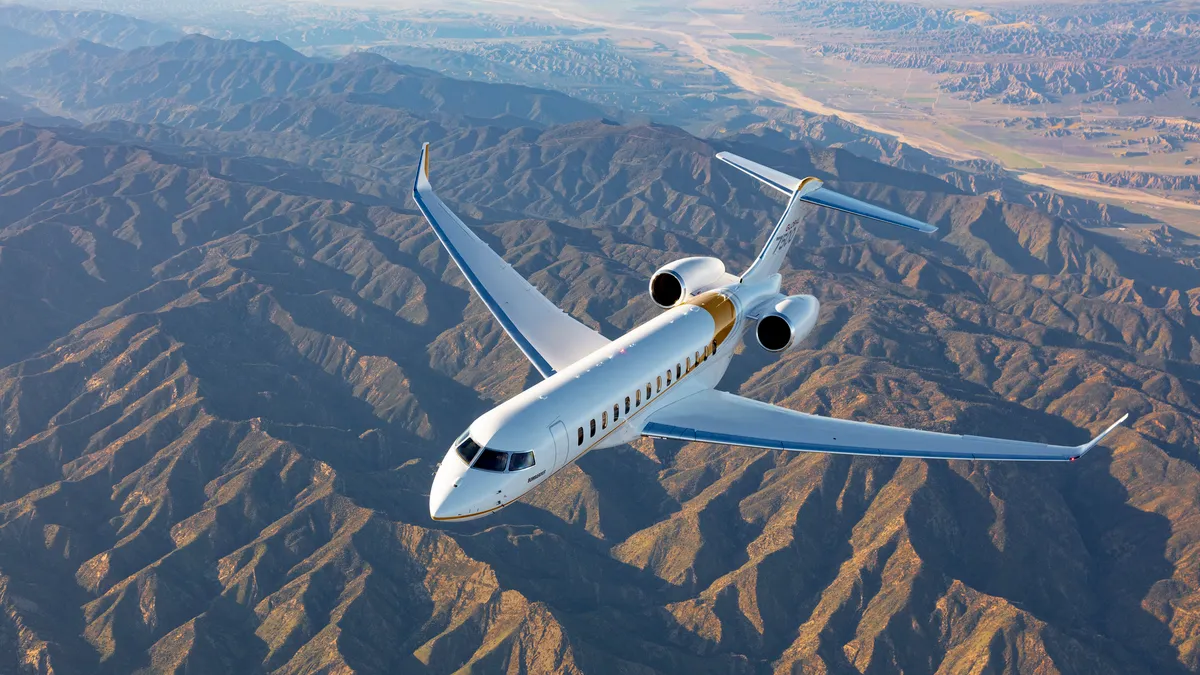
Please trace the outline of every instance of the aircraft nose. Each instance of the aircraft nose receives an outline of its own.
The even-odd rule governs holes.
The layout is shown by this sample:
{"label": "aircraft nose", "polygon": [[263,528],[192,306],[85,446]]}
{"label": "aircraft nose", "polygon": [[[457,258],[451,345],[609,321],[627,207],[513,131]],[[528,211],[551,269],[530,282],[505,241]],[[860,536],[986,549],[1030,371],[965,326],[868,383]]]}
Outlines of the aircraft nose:
{"label": "aircraft nose", "polygon": [[443,460],[435,476],[430,492],[429,509],[431,518],[442,519],[459,515],[454,494],[457,483],[461,479],[467,468],[459,458],[453,455],[452,449]]}

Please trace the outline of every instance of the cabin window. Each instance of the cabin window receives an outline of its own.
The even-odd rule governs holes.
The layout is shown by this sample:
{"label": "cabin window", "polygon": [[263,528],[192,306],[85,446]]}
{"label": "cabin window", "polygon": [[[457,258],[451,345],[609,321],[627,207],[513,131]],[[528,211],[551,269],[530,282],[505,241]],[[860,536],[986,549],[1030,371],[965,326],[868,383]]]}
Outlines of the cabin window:
{"label": "cabin window", "polygon": [[602,413],[601,428],[605,429],[607,428],[608,418],[607,411]]}
{"label": "cabin window", "polygon": [[695,353],[695,363],[697,366],[701,363],[700,353],[701,352],[697,351]]}
{"label": "cabin window", "polygon": [[686,360],[686,369],[689,373],[692,368],[692,364],[691,357],[687,357]]}
{"label": "cabin window", "polygon": [[480,450],[482,448],[468,436],[458,444],[456,451],[460,458],[469,466]]}
{"label": "cabin window", "polygon": [[667,371],[666,372],[666,384],[668,387],[671,385],[672,379],[671,371],[669,370]]}
{"label": "cabin window", "polygon": [[509,462],[508,471],[517,471],[531,467],[535,465],[535,459],[532,452],[518,452],[512,454]]}
{"label": "cabin window", "polygon": [[596,433],[596,422],[593,418],[590,422],[590,437],[594,437]]}
{"label": "cabin window", "polygon": [[681,376],[681,367],[679,363],[678,362],[675,369],[676,379],[678,380]]}
{"label": "cabin window", "polygon": [[625,397],[625,403],[624,410],[627,415],[630,412],[631,406],[631,400],[629,396]]}
{"label": "cabin window", "polygon": [[703,352],[703,360],[706,361],[710,354],[709,346],[707,345],[706,345]]}
{"label": "cabin window", "polygon": [[584,439],[584,430],[582,426],[578,428],[578,436],[577,434],[578,441],[577,445],[582,446]]}
{"label": "cabin window", "polygon": [[[641,391],[640,389],[635,392],[635,407],[639,407],[641,404]],[[649,385],[647,385],[647,391],[649,391]]]}
{"label": "cabin window", "polygon": [[662,378],[660,375],[657,379],[657,391],[661,392],[662,388]]}
{"label": "cabin window", "polygon": [[485,448],[480,454],[473,467],[480,470],[496,472],[503,472],[507,466],[509,455],[506,453]]}
{"label": "cabin window", "polygon": [[619,404],[615,404],[613,410],[613,419],[614,423],[619,419],[620,411]]}

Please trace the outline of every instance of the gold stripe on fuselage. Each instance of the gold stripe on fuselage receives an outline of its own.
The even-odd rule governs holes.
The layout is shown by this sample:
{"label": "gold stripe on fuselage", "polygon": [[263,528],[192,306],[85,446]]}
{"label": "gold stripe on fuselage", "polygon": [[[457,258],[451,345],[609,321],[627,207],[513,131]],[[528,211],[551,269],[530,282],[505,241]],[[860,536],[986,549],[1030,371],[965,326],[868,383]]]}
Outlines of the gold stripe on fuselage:
{"label": "gold stripe on fuselage", "polygon": [[731,298],[716,291],[711,291],[695,296],[684,303],[697,306],[708,312],[714,321],[714,334],[713,339],[718,347],[722,344],[732,331],[735,325],[737,317],[736,306]]}
{"label": "gold stripe on fuselage", "polygon": [[[708,312],[714,321],[714,333],[713,340],[719,347],[730,334],[736,323],[736,307],[732,299],[716,291],[710,291],[691,298],[683,303],[697,306]],[[551,473],[547,478],[554,475],[586,454],[638,414],[646,410],[652,402],[668,392],[673,385],[700,366],[698,362],[673,383],[655,393],[642,404],[626,414],[619,423],[615,420],[611,428],[563,466]],[[452,521],[478,517],[498,510],[518,500],[510,501],[487,510],[469,514],[436,518],[432,518],[437,521]]]}

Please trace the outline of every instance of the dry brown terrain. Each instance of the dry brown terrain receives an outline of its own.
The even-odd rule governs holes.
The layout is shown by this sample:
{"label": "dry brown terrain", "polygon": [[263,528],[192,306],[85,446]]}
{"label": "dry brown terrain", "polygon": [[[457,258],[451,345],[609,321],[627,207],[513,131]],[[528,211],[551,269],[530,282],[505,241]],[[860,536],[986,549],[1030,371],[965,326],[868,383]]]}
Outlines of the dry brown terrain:
{"label": "dry brown terrain", "polygon": [[[123,75],[100,102],[69,77],[85,63],[140,58],[75,49],[22,72],[22,94],[109,121],[83,129],[12,124],[0,126],[0,317],[0,673],[457,673],[1180,673],[1200,671],[1200,370],[1200,280],[1194,249],[1166,227],[1118,241],[1096,229],[1098,208],[1045,196],[1011,204],[987,172],[908,154],[884,165],[823,144],[746,134],[709,142],[668,127],[573,119],[586,105],[526,89],[461,83],[367,59],[319,67],[273,47],[188,41],[165,49],[149,82]],[[655,267],[682,255],[719,255],[737,269],[749,263],[782,205],[712,156],[725,148],[929,220],[942,229],[930,238],[822,214],[794,248],[785,286],[821,297],[822,318],[812,338],[780,359],[749,348],[736,359],[723,387],[805,411],[948,431],[1077,444],[1125,411],[1133,423],[1078,463],[1052,466],[848,458],[651,441],[590,455],[521,502],[486,520],[440,528],[427,518],[427,487],[446,446],[475,416],[538,378],[470,290],[406,196],[420,141],[434,142],[434,179],[442,195],[491,244],[560,306],[612,336],[655,314],[644,287]],[[208,76],[241,62],[238,79]]]}

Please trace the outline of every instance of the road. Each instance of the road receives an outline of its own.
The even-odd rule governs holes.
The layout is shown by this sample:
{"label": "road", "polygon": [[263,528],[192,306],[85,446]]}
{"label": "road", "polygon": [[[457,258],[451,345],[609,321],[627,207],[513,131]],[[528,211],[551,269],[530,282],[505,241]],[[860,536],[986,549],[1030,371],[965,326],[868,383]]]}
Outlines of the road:
{"label": "road", "polygon": [[685,53],[701,63],[722,73],[737,87],[751,94],[776,101],[815,114],[836,116],[866,130],[895,138],[899,141],[938,156],[954,160],[986,159],[1005,167],[1014,177],[1028,184],[1079,197],[1124,205],[1135,204],[1156,208],[1168,208],[1186,211],[1200,211],[1199,205],[1146,193],[1141,190],[1104,185],[1067,177],[1028,173],[1019,168],[1007,166],[1001,158],[974,149],[967,151],[947,145],[939,141],[888,127],[869,116],[837,109],[807,96],[788,84],[776,81],[752,71],[739,59],[724,57],[726,50],[718,45],[708,46],[688,32],[668,28],[652,27],[588,16],[560,7],[529,4],[512,0],[482,0],[487,3],[543,12],[561,21],[619,31],[662,36],[675,39]]}

